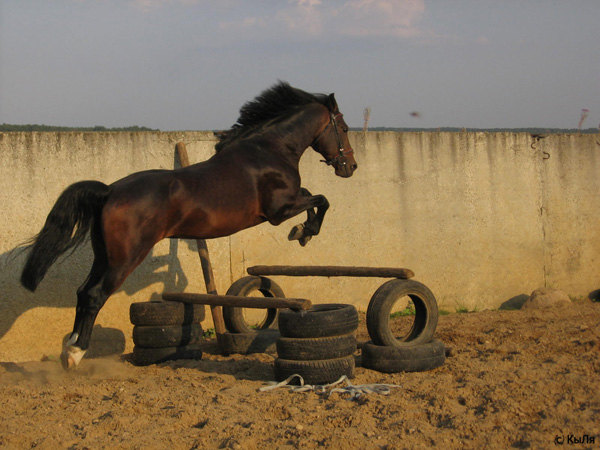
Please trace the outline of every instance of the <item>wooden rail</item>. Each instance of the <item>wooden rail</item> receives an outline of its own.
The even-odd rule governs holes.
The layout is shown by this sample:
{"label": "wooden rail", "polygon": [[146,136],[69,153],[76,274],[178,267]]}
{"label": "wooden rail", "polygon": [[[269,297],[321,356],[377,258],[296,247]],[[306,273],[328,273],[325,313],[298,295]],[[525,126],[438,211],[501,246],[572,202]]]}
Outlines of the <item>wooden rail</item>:
{"label": "wooden rail", "polygon": [[271,266],[263,265],[252,266],[247,268],[247,273],[251,275],[260,276],[276,275],[295,276],[314,276],[337,277],[343,276],[352,277],[370,277],[391,278],[408,279],[414,277],[414,272],[409,269],[400,268],[378,267],[330,266],[287,266],[275,265]]}
{"label": "wooden rail", "polygon": [[163,293],[162,298],[167,301],[173,301],[185,303],[190,303],[222,306],[226,306],[250,308],[289,308],[297,310],[308,310],[312,305],[311,300],[296,298],[266,297],[248,297],[228,295],[220,295],[189,293]]}

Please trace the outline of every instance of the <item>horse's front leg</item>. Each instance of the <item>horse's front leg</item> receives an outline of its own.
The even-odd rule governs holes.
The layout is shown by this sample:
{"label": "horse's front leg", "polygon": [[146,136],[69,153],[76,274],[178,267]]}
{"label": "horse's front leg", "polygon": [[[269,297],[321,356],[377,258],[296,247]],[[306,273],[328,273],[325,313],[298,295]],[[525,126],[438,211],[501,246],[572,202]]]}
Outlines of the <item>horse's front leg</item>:
{"label": "horse's front leg", "polygon": [[325,214],[329,206],[328,200],[322,195],[317,195],[313,196],[307,189],[301,187],[297,205],[300,209],[298,213],[302,212],[302,210],[306,210],[307,214],[307,219],[303,224],[299,224],[293,227],[288,237],[289,240],[298,240],[301,246],[305,246],[311,238],[319,233],[322,225]]}

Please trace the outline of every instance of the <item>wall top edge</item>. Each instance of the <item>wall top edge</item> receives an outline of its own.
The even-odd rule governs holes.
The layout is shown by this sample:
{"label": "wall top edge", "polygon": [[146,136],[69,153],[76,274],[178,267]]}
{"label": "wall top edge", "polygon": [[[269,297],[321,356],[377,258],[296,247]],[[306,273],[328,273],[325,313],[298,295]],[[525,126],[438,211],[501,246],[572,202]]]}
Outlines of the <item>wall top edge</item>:
{"label": "wall top edge", "polygon": [[88,135],[149,135],[155,134],[162,135],[173,135],[196,134],[205,134],[214,136],[215,132],[207,130],[197,130],[175,131],[79,131],[73,130],[75,131],[0,131],[0,134],[16,135],[23,134],[51,134],[74,135],[79,135],[83,134]]}
{"label": "wall top edge", "polygon": [[[600,134],[584,133],[541,133],[525,131],[445,131],[429,130],[413,131],[391,130],[353,131],[348,132],[352,135],[441,135],[458,136],[462,135],[467,136],[473,135],[482,136],[513,135],[517,136],[524,135],[542,138],[556,136],[582,138],[593,138],[598,139]],[[146,136],[150,135],[179,137],[183,138],[186,135],[204,136],[210,140],[215,140],[217,139],[214,131],[206,130],[187,130],[185,131],[0,131],[0,136],[5,135],[10,135],[15,136],[22,135],[39,136],[50,135],[73,136],[104,136],[135,135]]]}

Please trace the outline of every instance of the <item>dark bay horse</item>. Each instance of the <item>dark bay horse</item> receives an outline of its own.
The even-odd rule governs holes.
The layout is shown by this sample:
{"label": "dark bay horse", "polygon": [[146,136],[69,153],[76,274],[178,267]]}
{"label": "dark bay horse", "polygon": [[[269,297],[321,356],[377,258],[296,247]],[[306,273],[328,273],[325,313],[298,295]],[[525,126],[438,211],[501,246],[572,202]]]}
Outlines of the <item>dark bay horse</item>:
{"label": "dark bay horse", "polygon": [[33,292],[49,268],[61,254],[82,244],[89,230],[94,256],[92,267],[87,279],[77,292],[76,316],[72,333],[61,354],[61,360],[65,368],[77,367],[88,346],[96,316],[108,298],[143,260],[156,243],[165,238],[186,238],[205,239],[226,236],[266,221],[275,225],[306,211],[308,220],[292,228],[289,238],[305,245],[311,237],[318,234],[329,203],[323,195],[311,195],[301,184],[298,166],[303,152],[310,146],[324,157],[324,161],[335,169],[335,175],[350,178],[357,166],[347,135],[348,127],[339,111],[334,95],[311,94],[280,82],[243,106],[236,124],[230,129],[218,135],[215,154],[206,161],[175,170],[149,170],[132,174],[109,185],[96,181],[81,181],[70,186],[59,196],[39,234],[33,239],[21,278],[22,285]]}

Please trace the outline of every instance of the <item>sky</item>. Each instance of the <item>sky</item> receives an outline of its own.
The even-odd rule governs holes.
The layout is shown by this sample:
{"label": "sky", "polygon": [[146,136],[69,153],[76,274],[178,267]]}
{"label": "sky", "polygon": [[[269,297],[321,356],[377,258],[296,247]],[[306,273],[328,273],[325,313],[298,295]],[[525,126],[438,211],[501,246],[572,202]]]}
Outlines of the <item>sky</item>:
{"label": "sky", "polygon": [[362,127],[365,107],[371,108],[370,127],[577,128],[583,108],[590,110],[582,128],[598,127],[600,123],[600,0],[0,0],[0,123],[120,127],[137,125],[166,130],[209,130],[229,128],[236,120],[241,106],[281,79],[307,92],[334,93],[347,122],[353,127]]}

